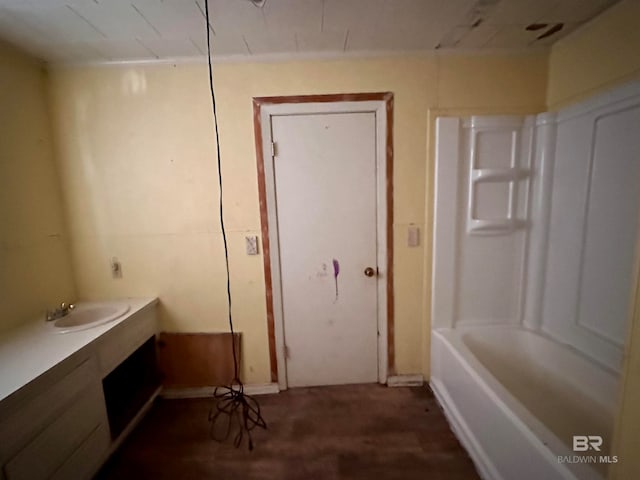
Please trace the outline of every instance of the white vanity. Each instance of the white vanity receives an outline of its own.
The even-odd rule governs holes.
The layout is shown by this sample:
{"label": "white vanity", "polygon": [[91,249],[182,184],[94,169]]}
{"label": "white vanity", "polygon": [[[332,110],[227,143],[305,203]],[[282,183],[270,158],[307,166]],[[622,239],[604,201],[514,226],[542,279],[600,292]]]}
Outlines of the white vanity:
{"label": "white vanity", "polygon": [[60,333],[53,324],[42,319],[0,334],[0,480],[74,479],[79,480],[91,478],[147,410],[160,389],[160,379],[155,366],[155,336],[157,331],[156,298],[103,302],[92,306],[122,309],[128,305],[127,312],[114,320],[87,328]]}

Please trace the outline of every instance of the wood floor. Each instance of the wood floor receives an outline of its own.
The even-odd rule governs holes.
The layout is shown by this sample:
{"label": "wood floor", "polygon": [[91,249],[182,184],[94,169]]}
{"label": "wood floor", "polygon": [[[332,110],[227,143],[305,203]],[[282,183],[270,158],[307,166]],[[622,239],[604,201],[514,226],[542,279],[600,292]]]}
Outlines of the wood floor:
{"label": "wood floor", "polygon": [[446,479],[479,479],[471,461],[451,431],[431,392],[427,387],[393,388],[377,385],[342,386],[294,389],[275,395],[257,397],[269,430],[254,430],[255,449],[249,453],[246,443],[237,450],[230,441],[222,444],[209,439],[208,413],[213,400],[205,399],[179,400],[159,400],[139,426],[97,476],[98,480],[117,479],[218,479],[222,480],[369,479],[379,480]]}

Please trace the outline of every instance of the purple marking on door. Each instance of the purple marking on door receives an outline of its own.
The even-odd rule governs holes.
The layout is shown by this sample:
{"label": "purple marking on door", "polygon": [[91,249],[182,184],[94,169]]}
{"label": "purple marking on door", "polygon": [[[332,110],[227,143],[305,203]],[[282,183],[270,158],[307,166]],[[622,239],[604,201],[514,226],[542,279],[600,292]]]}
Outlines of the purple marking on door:
{"label": "purple marking on door", "polygon": [[339,293],[338,292],[338,276],[340,272],[340,266],[338,260],[334,259],[333,260],[334,275],[335,285],[335,298],[334,303],[337,302]]}

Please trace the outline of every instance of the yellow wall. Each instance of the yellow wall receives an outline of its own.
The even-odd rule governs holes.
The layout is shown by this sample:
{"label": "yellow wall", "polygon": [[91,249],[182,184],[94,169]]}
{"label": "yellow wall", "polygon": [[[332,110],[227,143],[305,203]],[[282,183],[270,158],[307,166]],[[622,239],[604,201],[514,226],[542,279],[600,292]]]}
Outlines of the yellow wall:
{"label": "yellow wall", "polygon": [[[584,27],[554,45],[550,55],[547,103],[551,109],[567,105],[625,82],[640,79],[640,2],[636,0],[623,0]],[[620,408],[617,419],[612,453],[619,456],[620,463],[611,466],[609,478],[622,480],[640,478],[640,458],[637,454],[640,442],[640,282],[637,281],[633,312],[629,328],[621,386]],[[636,273],[640,272],[636,265]]]}
{"label": "yellow wall", "polygon": [[[162,329],[177,331],[218,331],[226,329],[222,247],[216,208],[217,196],[213,135],[205,65],[171,65],[73,68],[52,70],[50,86],[53,116],[58,141],[57,156],[61,171],[71,232],[73,258],[79,294],[83,297],[109,297],[158,294],[162,301]],[[215,79],[219,105],[221,144],[225,182],[226,224],[230,231],[232,283],[237,330],[244,332],[244,371],[246,382],[269,382],[268,352],[262,258],[245,256],[243,236],[259,233],[260,228],[251,98],[257,96],[380,91],[392,91],[395,96],[394,143],[396,299],[396,359],[398,373],[428,373],[428,324],[426,295],[430,275],[423,268],[430,265],[430,251],[405,246],[407,225],[420,225],[423,239],[430,239],[430,201],[425,209],[434,164],[427,152],[429,111],[469,108],[502,112],[535,112],[544,110],[547,60],[543,54],[519,56],[456,56],[215,65]],[[110,278],[109,261],[113,255],[122,260],[124,275],[119,281]]]}
{"label": "yellow wall", "polygon": [[67,241],[57,176],[52,156],[50,131],[46,105],[45,74],[37,61],[0,42],[0,329],[5,329],[43,314],[45,309],[63,301],[73,300],[74,294]]}
{"label": "yellow wall", "polygon": [[561,40],[554,45],[550,54],[548,91],[547,102],[551,110],[582,99],[600,91],[625,81],[640,78],[640,0],[623,0],[577,31]]}

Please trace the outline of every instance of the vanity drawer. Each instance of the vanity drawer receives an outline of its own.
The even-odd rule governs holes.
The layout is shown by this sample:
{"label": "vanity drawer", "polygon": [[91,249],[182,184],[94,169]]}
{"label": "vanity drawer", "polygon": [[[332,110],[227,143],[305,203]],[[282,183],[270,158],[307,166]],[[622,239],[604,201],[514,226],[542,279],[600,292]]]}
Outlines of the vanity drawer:
{"label": "vanity drawer", "polygon": [[65,410],[51,423],[9,461],[5,464],[4,471],[7,480],[28,480],[50,478],[73,454],[99,425],[105,421],[104,414],[102,392],[100,386],[88,388]]}
{"label": "vanity drawer", "polygon": [[157,329],[157,325],[155,309],[149,308],[136,313],[125,322],[107,334],[98,347],[98,356],[101,374],[103,378],[122,362],[134,351],[148,339],[156,334]]}
{"label": "vanity drawer", "polygon": [[53,475],[50,480],[81,480],[91,478],[96,472],[104,459],[110,443],[110,436],[108,426],[101,422],[89,435],[78,448]]}
{"label": "vanity drawer", "polygon": [[[41,392],[34,391],[28,396],[8,411],[3,412],[4,419],[0,420],[0,460],[10,457],[30,439],[58,417],[62,411],[84,390],[93,383],[97,389],[100,385],[97,380],[98,370],[94,357],[90,357],[54,383],[49,385]],[[102,400],[98,401],[103,404]]]}

